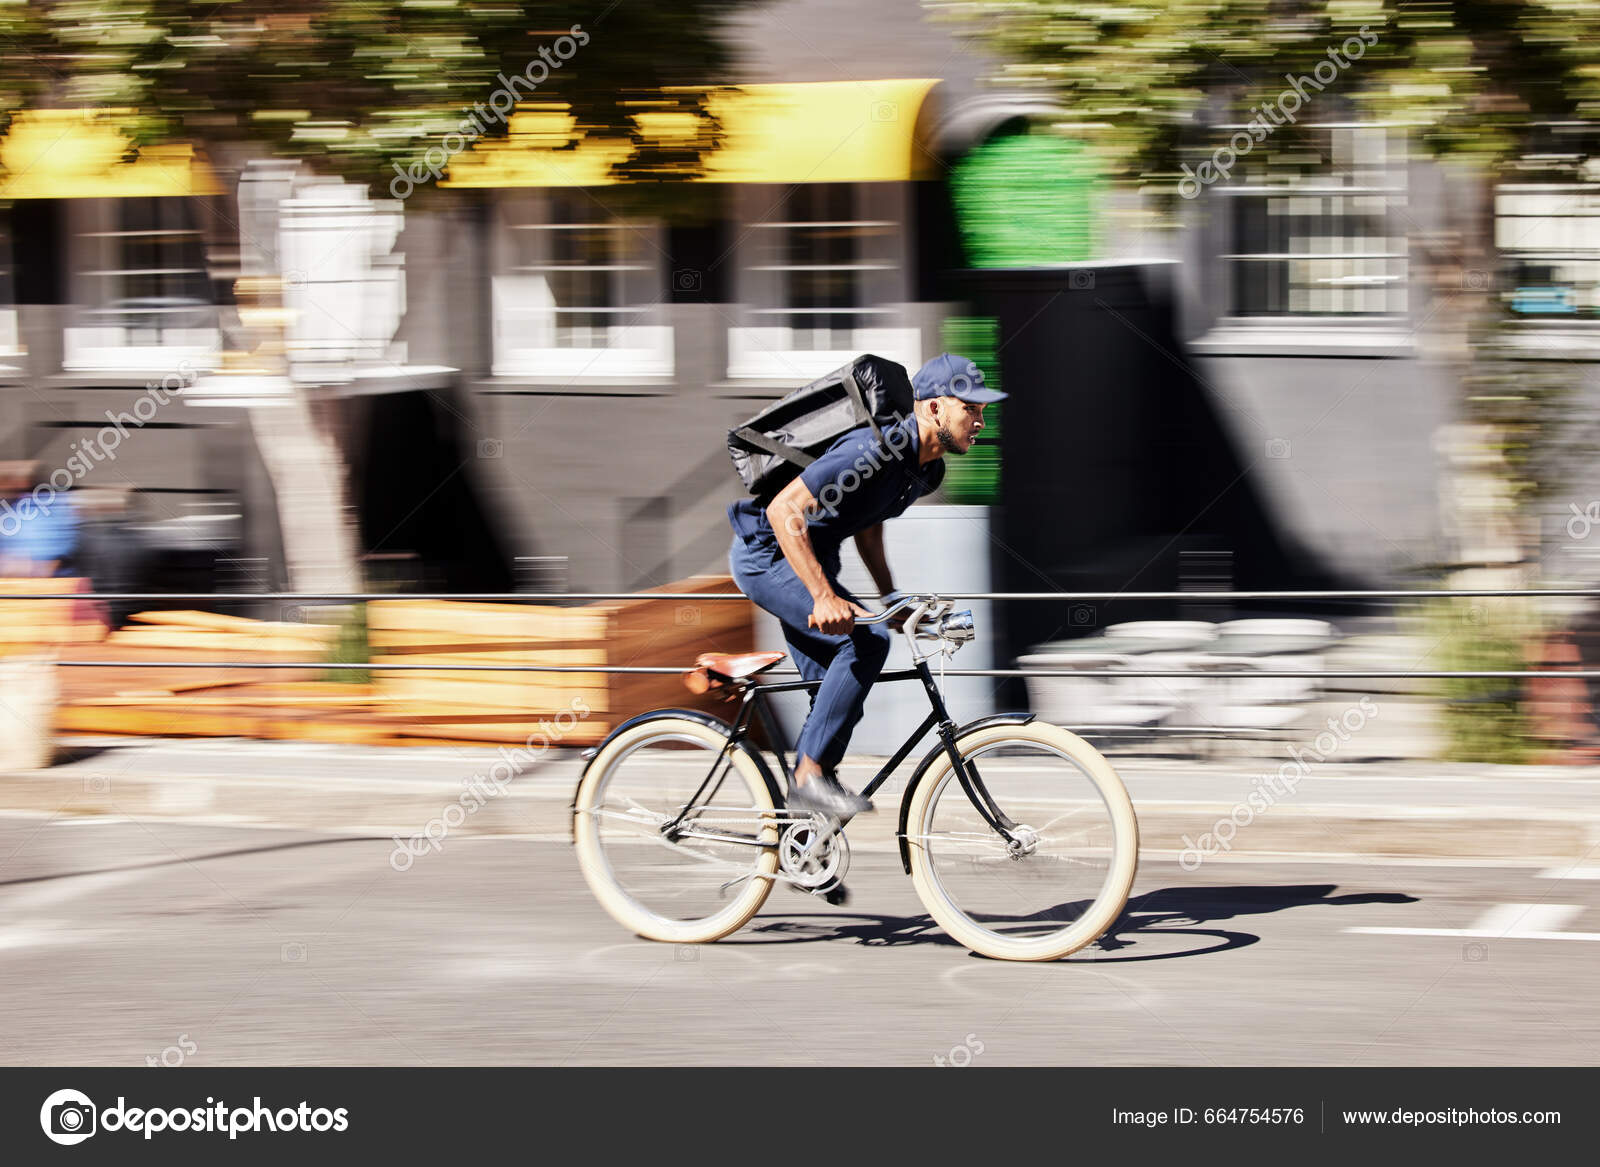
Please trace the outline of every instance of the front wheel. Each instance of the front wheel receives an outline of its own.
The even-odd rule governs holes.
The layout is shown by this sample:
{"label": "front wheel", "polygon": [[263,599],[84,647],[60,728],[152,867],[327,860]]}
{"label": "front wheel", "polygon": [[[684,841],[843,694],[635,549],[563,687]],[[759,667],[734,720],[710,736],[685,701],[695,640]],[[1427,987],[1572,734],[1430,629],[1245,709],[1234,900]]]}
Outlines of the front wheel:
{"label": "front wheel", "polygon": [[1077,736],[1050,724],[998,725],[970,732],[956,741],[957,751],[1002,813],[1015,824],[1010,842],[977,813],[946,753],[940,755],[908,793],[907,846],[914,886],[933,919],[955,939],[978,953],[998,959],[1039,961],[1060,959],[1099,938],[1118,919],[1131,890],[1137,866],[1138,834],[1134,808],[1118,775],[1101,754]]}

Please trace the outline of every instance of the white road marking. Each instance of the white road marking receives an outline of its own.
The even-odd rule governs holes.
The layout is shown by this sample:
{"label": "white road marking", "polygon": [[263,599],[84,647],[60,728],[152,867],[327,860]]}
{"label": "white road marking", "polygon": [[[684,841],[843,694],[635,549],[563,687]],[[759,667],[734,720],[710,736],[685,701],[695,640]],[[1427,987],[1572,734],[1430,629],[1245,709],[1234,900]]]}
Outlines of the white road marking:
{"label": "white road marking", "polygon": [[1524,933],[1556,932],[1582,912],[1582,905],[1571,905],[1539,903],[1535,904],[1499,904],[1487,910],[1480,918],[1475,926],[1477,931],[1500,936],[1515,936]]}
{"label": "white road marking", "polygon": [[[1296,864],[1326,866],[1333,864],[1342,866],[1405,867],[1411,866],[1484,868],[1488,869],[1527,868],[1543,865],[1526,859],[1502,859],[1471,857],[1413,857],[1349,853],[1301,851],[1295,852],[1256,851],[1224,853],[1207,856],[1207,863],[1290,865]],[[1177,861],[1184,852],[1179,849],[1142,847],[1140,851],[1141,862],[1150,859]]]}
{"label": "white road marking", "polygon": [[1600,867],[1573,867],[1569,868],[1553,867],[1539,873],[1537,877],[1544,879],[1600,880]]}
{"label": "white road marking", "polygon": [[72,934],[57,930],[55,921],[35,921],[25,924],[0,927],[0,952],[17,949],[41,947],[51,945],[69,944],[82,941],[74,938]]}
{"label": "white road marking", "polygon": [[1560,929],[1584,910],[1583,905],[1547,904],[1499,904],[1487,910],[1471,928],[1459,929],[1405,927],[1350,927],[1343,931],[1357,934],[1427,936],[1486,939],[1509,939],[1570,940],[1600,942],[1600,933],[1565,932]]}

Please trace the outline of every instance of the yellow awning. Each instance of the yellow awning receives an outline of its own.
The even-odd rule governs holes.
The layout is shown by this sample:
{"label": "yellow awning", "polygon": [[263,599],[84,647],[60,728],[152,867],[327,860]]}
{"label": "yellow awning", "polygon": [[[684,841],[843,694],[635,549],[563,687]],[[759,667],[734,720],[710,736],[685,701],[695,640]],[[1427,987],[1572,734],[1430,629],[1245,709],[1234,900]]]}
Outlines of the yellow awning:
{"label": "yellow awning", "polygon": [[[752,85],[712,94],[708,105],[723,125],[724,143],[706,159],[702,181],[725,183],[799,183],[901,181],[931,177],[937,171],[930,151],[918,137],[919,113],[937,79],[913,79]],[[543,105],[518,106],[504,139],[484,139],[452,159],[444,186],[485,188],[602,186],[611,184],[610,167],[630,151],[627,142],[575,140],[574,120],[564,106]],[[698,120],[686,113],[642,113],[637,119],[642,132],[663,145],[689,141],[698,128]]]}
{"label": "yellow awning", "polygon": [[104,109],[19,111],[0,146],[0,199],[155,197],[221,194],[223,190],[210,168],[187,143],[141,147],[134,161],[123,161],[131,145],[118,126],[118,118],[132,111]]}

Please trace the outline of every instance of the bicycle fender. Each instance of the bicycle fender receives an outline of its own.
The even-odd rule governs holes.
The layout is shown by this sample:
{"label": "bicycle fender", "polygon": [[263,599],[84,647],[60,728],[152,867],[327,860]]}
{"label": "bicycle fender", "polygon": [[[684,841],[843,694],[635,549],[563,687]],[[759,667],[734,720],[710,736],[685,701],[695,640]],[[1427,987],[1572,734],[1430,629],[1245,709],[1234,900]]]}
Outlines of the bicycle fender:
{"label": "bicycle fender", "polygon": [[[582,751],[585,762],[569,806],[570,829],[574,845],[576,841],[576,793],[592,763],[614,739],[642,723],[663,719],[683,719],[697,722],[727,735],[732,727],[724,720],[699,710],[678,708],[655,710],[635,716],[616,726],[598,745]],[[753,761],[767,786],[775,806],[782,805],[783,795],[761,753],[746,740],[741,740],[735,745]]]}
{"label": "bicycle fender", "polygon": [[[896,836],[904,870],[907,875],[911,874],[907,833],[911,798],[922,778],[937,758],[944,754],[944,747],[941,741],[920,761],[916,770],[908,781],[902,799]],[[957,741],[967,734],[998,725],[1026,725],[1037,719],[1037,714],[1013,712],[993,715],[977,719],[956,728],[955,737]]]}

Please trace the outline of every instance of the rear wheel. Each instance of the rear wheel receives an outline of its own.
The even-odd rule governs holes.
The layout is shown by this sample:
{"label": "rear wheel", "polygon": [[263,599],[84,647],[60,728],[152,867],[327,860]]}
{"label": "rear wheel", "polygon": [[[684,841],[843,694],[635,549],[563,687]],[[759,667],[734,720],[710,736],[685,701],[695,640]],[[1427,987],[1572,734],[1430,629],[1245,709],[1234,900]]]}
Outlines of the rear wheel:
{"label": "rear wheel", "polygon": [[955,743],[964,763],[975,768],[994,803],[1016,825],[1011,843],[985,821],[965,792],[947,754],[940,755],[908,794],[907,841],[914,885],[930,914],[952,937],[985,956],[1016,960],[1057,960],[1102,936],[1124,909],[1137,868],[1138,834],[1134,810],[1122,782],[1105,758],[1079,737],[1049,724],[992,726],[966,734]]}
{"label": "rear wheel", "polygon": [[727,731],[683,716],[664,714],[641,723],[610,740],[587,767],[574,800],[574,835],[580,869],[599,902],[619,923],[646,938],[679,944],[713,941],[738,930],[760,909],[771,889],[773,873],[777,870],[779,833],[771,797],[758,761],[737,744],[716,760],[728,740]]}

